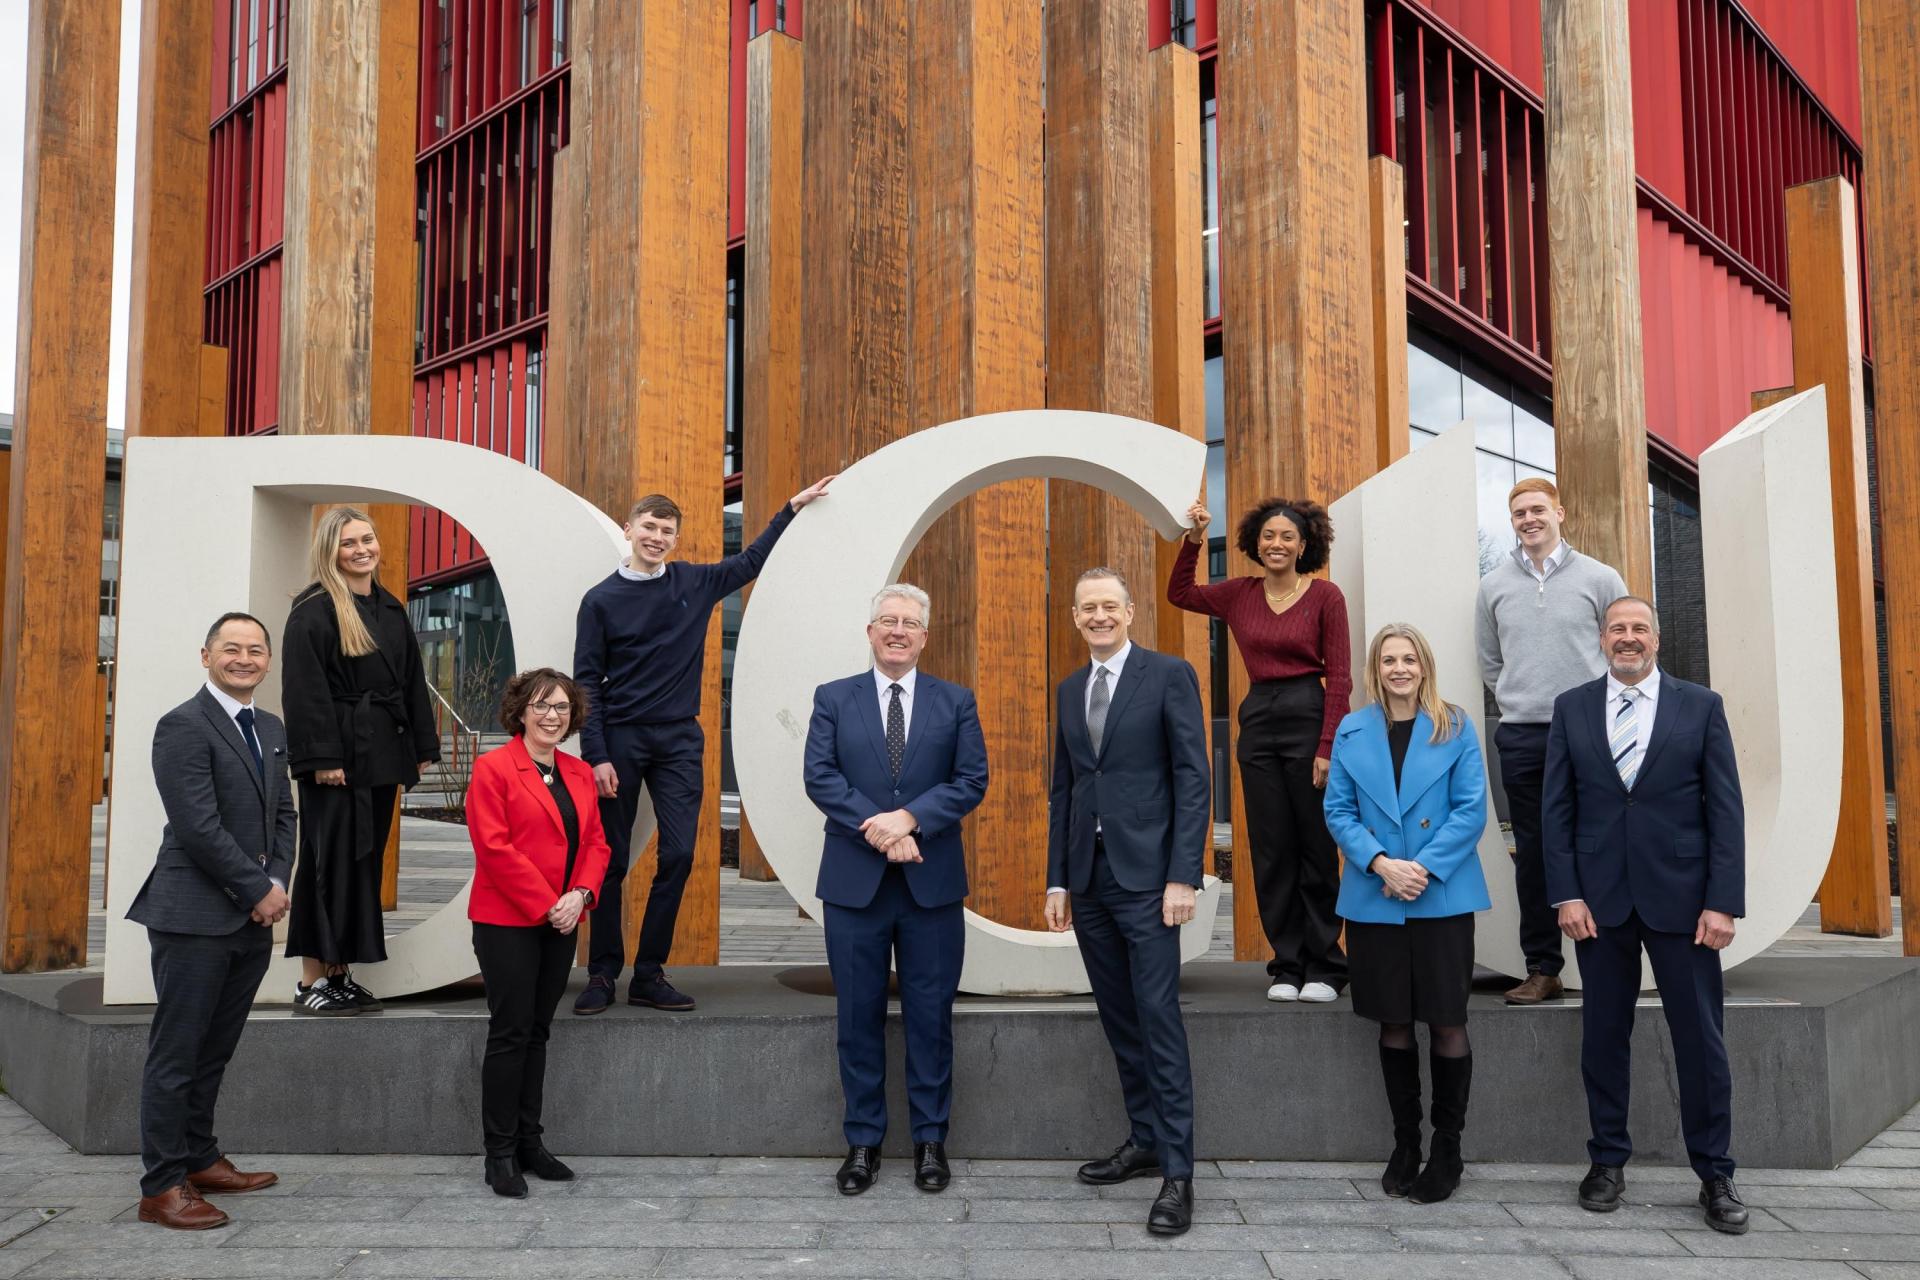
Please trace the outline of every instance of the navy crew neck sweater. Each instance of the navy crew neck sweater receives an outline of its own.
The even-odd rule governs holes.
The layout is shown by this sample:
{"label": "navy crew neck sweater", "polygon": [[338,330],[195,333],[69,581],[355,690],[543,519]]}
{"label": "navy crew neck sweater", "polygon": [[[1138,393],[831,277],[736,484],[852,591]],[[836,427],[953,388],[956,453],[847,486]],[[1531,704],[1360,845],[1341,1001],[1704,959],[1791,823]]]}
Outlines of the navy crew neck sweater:
{"label": "navy crew neck sweater", "polygon": [[661,577],[635,581],[613,572],[584,595],[577,617],[574,677],[588,697],[589,713],[581,731],[582,755],[591,765],[610,762],[604,734],[608,726],[671,722],[699,716],[707,625],[714,605],[755,578],[778,539],[796,515],[790,506],[783,504],[760,536],[740,553],[714,563],[668,562]]}

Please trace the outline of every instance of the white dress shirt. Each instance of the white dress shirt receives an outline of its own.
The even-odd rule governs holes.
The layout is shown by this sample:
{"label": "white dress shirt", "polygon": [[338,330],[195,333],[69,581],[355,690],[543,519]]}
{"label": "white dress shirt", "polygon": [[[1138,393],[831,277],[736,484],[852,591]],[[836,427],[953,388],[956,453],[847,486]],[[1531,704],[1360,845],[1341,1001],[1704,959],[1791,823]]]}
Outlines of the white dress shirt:
{"label": "white dress shirt", "polygon": [[898,682],[902,691],[900,697],[903,720],[903,741],[910,736],[916,686],[917,668],[909,670],[896,679],[889,677],[876,666],[872,670],[877,688],[881,724],[884,732],[891,700],[890,685]]}
{"label": "white dress shirt", "polygon": [[[235,699],[209,680],[205,686],[229,717],[235,721],[236,730],[240,732],[243,740],[247,737],[246,732],[239,727],[237,718],[241,710],[252,707],[251,702],[243,703]],[[287,886],[278,878],[270,877],[271,882],[284,892]],[[254,742],[259,743],[257,730],[254,735]],[[260,744],[262,750],[264,758],[264,744]]]}
{"label": "white dress shirt", "polygon": [[[1644,679],[1634,686],[1640,695],[1636,707],[1636,760],[1643,762],[1651,739],[1660,688],[1660,670],[1656,664]],[[1606,680],[1607,699],[1604,708],[1603,736],[1610,737],[1614,720],[1620,711],[1625,690],[1630,687],[1619,681],[1609,670]],[[1570,901],[1583,901],[1577,898],[1551,904],[1556,909]]]}
{"label": "white dress shirt", "polygon": [[1548,554],[1538,566],[1524,548],[1519,548],[1519,558],[1523,568],[1538,581],[1543,583],[1565,560],[1569,548],[1567,543],[1563,537],[1556,542],[1554,549]]}
{"label": "white dress shirt", "polygon": [[617,570],[619,576],[630,581],[649,581],[660,578],[663,574],[666,566],[664,563],[651,572],[641,572],[634,570],[631,566],[631,557],[623,559]]}

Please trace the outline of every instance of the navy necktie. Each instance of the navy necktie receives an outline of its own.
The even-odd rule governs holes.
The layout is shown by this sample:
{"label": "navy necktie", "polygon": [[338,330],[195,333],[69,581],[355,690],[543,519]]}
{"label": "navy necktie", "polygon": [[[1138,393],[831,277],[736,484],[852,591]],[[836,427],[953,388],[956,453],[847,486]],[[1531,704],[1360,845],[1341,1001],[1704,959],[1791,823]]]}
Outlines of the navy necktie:
{"label": "navy necktie", "polygon": [[885,735],[889,767],[894,780],[899,778],[904,755],[905,743],[904,713],[901,698],[903,691],[901,684],[893,683],[889,685],[890,699],[887,715]]}
{"label": "navy necktie", "polygon": [[254,729],[255,713],[251,707],[243,707],[237,714],[235,719],[253,756],[257,772],[264,784],[265,773],[263,753]]}

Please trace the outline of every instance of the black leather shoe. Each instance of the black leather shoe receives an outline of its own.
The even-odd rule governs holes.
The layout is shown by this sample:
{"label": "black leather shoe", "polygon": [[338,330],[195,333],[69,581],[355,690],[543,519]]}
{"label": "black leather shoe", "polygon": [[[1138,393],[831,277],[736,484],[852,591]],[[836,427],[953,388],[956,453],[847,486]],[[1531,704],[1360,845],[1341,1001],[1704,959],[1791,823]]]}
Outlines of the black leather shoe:
{"label": "black leather shoe", "polygon": [[1177,1235],[1185,1233],[1191,1226],[1193,1207],[1193,1193],[1190,1179],[1163,1179],[1162,1187],[1151,1208],[1148,1220],[1148,1232],[1157,1235]]}
{"label": "black leather shoe", "polygon": [[881,1161],[881,1153],[877,1146],[851,1146],[846,1157],[836,1174],[836,1185],[842,1195],[857,1195],[869,1189],[876,1180]]}
{"label": "black leather shoe", "polygon": [[1115,1184],[1137,1177],[1159,1172],[1159,1160],[1155,1151],[1137,1146],[1130,1139],[1115,1150],[1109,1157],[1082,1165],[1076,1174],[1082,1182],[1095,1185]]}
{"label": "black leather shoe", "polygon": [[525,1198],[528,1194],[527,1185],[516,1160],[511,1157],[489,1157],[485,1161],[485,1179],[496,1195],[512,1198]]}
{"label": "black leather shoe", "polygon": [[543,1181],[572,1181],[576,1175],[572,1169],[550,1153],[541,1143],[536,1142],[531,1145],[521,1147],[518,1156],[518,1163],[524,1171]]}
{"label": "black leather shoe", "polygon": [[1704,1219],[1709,1228],[1728,1234],[1745,1234],[1749,1227],[1749,1211],[1739,1197],[1731,1179],[1722,1176],[1703,1181],[1699,1202],[1705,1210]]}
{"label": "black leather shoe", "polygon": [[1623,1167],[1594,1163],[1579,1186],[1578,1201],[1583,1209],[1594,1212],[1612,1212],[1618,1207],[1626,1186]]}
{"label": "black leather shoe", "polygon": [[915,1185],[922,1191],[938,1193],[949,1185],[951,1173],[943,1142],[924,1142],[915,1144]]}

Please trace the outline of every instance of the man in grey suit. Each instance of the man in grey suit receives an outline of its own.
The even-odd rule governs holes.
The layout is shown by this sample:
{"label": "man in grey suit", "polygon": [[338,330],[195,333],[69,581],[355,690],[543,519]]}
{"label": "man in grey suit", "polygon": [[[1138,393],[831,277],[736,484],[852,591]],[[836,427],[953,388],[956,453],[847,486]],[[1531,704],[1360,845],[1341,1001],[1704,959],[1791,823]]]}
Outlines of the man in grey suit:
{"label": "man in grey suit", "polygon": [[156,727],[152,753],[156,782],[168,820],[154,868],[134,900],[127,917],[148,927],[156,999],[141,1092],[142,1180],[139,1220],[186,1231],[225,1226],[230,1219],[201,1193],[238,1193],[273,1185],[277,1174],[240,1172],[220,1151],[211,1129],[219,1087],[271,958],[271,928],[289,909],[286,889],[295,850],[296,816],[287,774],[286,735],[282,720],[253,706],[253,693],[271,667],[271,642],[263,625],[246,613],[227,613],[213,624],[200,655],[209,680],[193,697],[164,715]]}

